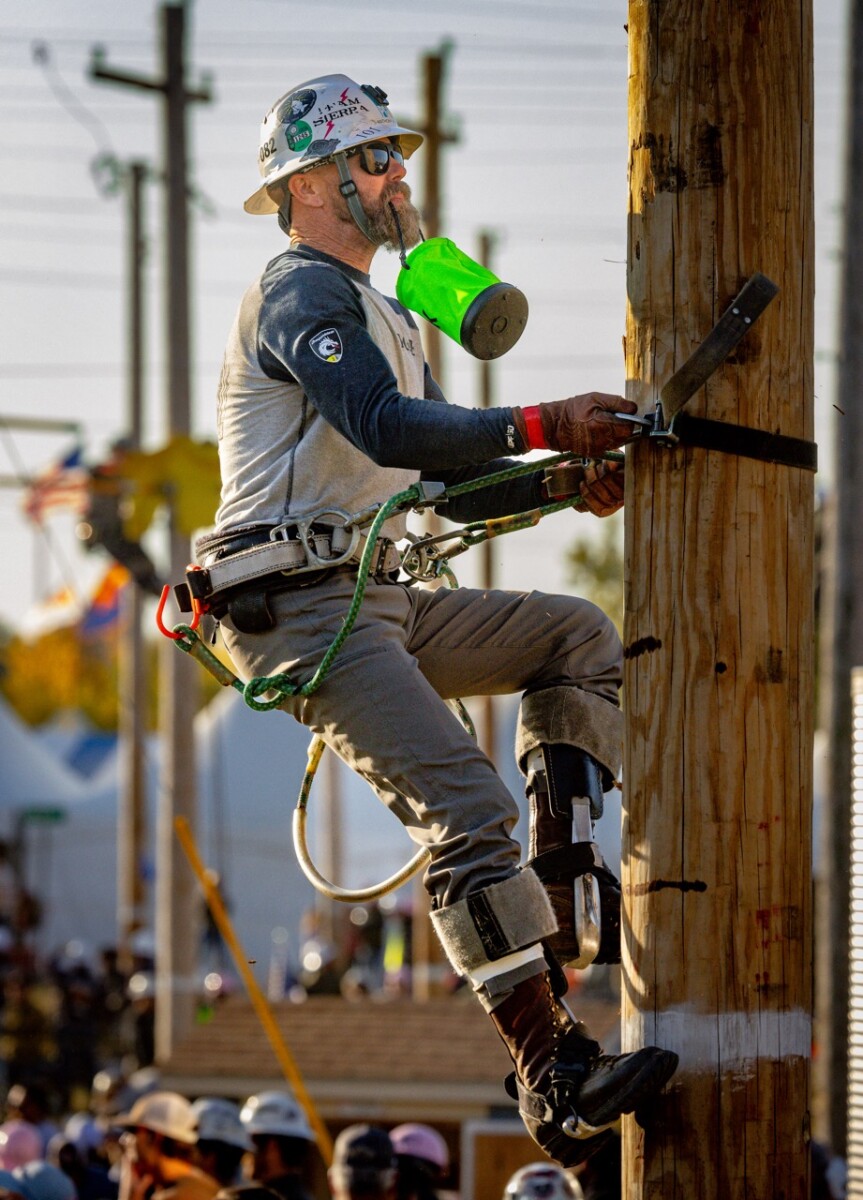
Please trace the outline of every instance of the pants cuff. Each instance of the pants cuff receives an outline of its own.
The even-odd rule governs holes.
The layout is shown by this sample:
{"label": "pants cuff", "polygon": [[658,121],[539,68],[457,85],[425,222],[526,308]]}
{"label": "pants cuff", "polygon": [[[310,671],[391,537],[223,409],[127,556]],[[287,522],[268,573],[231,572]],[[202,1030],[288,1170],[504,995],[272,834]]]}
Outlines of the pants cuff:
{"label": "pants cuff", "polygon": [[520,770],[526,775],[526,756],[539,745],[561,743],[577,747],[592,756],[612,778],[616,776],[622,760],[623,728],[623,715],[617,705],[575,686],[558,686],[527,694],[522,700],[516,736],[516,757]]}

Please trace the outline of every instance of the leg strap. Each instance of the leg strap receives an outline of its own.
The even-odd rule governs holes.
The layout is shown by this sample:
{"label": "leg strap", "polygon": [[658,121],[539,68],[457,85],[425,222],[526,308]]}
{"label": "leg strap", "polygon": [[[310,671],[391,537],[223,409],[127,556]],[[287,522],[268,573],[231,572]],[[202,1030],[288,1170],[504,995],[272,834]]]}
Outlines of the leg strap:
{"label": "leg strap", "polygon": [[432,923],[448,959],[456,972],[469,979],[481,1002],[489,1012],[499,1005],[520,981],[548,970],[541,941],[556,932],[556,919],[546,892],[536,875],[528,868],[513,876],[472,893],[463,899],[431,913]]}

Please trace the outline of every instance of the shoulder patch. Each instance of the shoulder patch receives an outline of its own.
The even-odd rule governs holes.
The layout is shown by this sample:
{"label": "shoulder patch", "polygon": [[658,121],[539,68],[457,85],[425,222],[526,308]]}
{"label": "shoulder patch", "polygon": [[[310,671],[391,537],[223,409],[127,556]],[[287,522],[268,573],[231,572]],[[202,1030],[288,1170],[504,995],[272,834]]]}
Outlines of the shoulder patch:
{"label": "shoulder patch", "polygon": [[314,335],[309,340],[309,344],[314,354],[323,361],[335,363],[341,360],[343,353],[343,347],[338,333],[334,328],[330,328]]}

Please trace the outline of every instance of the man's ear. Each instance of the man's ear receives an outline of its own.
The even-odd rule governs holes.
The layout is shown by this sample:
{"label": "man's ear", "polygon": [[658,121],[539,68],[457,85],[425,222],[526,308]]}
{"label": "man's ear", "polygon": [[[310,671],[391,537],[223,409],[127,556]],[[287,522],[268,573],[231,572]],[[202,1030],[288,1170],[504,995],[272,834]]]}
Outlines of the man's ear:
{"label": "man's ear", "polygon": [[299,203],[312,207],[324,207],[324,190],[319,179],[315,178],[317,171],[307,173],[298,173],[290,176],[287,182],[287,188],[292,198]]}

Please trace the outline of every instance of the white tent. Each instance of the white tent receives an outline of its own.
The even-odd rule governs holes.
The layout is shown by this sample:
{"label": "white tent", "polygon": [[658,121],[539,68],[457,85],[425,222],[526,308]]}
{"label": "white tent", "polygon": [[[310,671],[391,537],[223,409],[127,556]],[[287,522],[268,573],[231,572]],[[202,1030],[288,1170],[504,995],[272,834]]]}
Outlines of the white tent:
{"label": "white tent", "polygon": [[45,751],[31,729],[22,722],[5,701],[0,700],[0,826],[5,834],[9,835],[16,814],[28,809],[61,807],[87,796],[87,786],[79,774]]}

